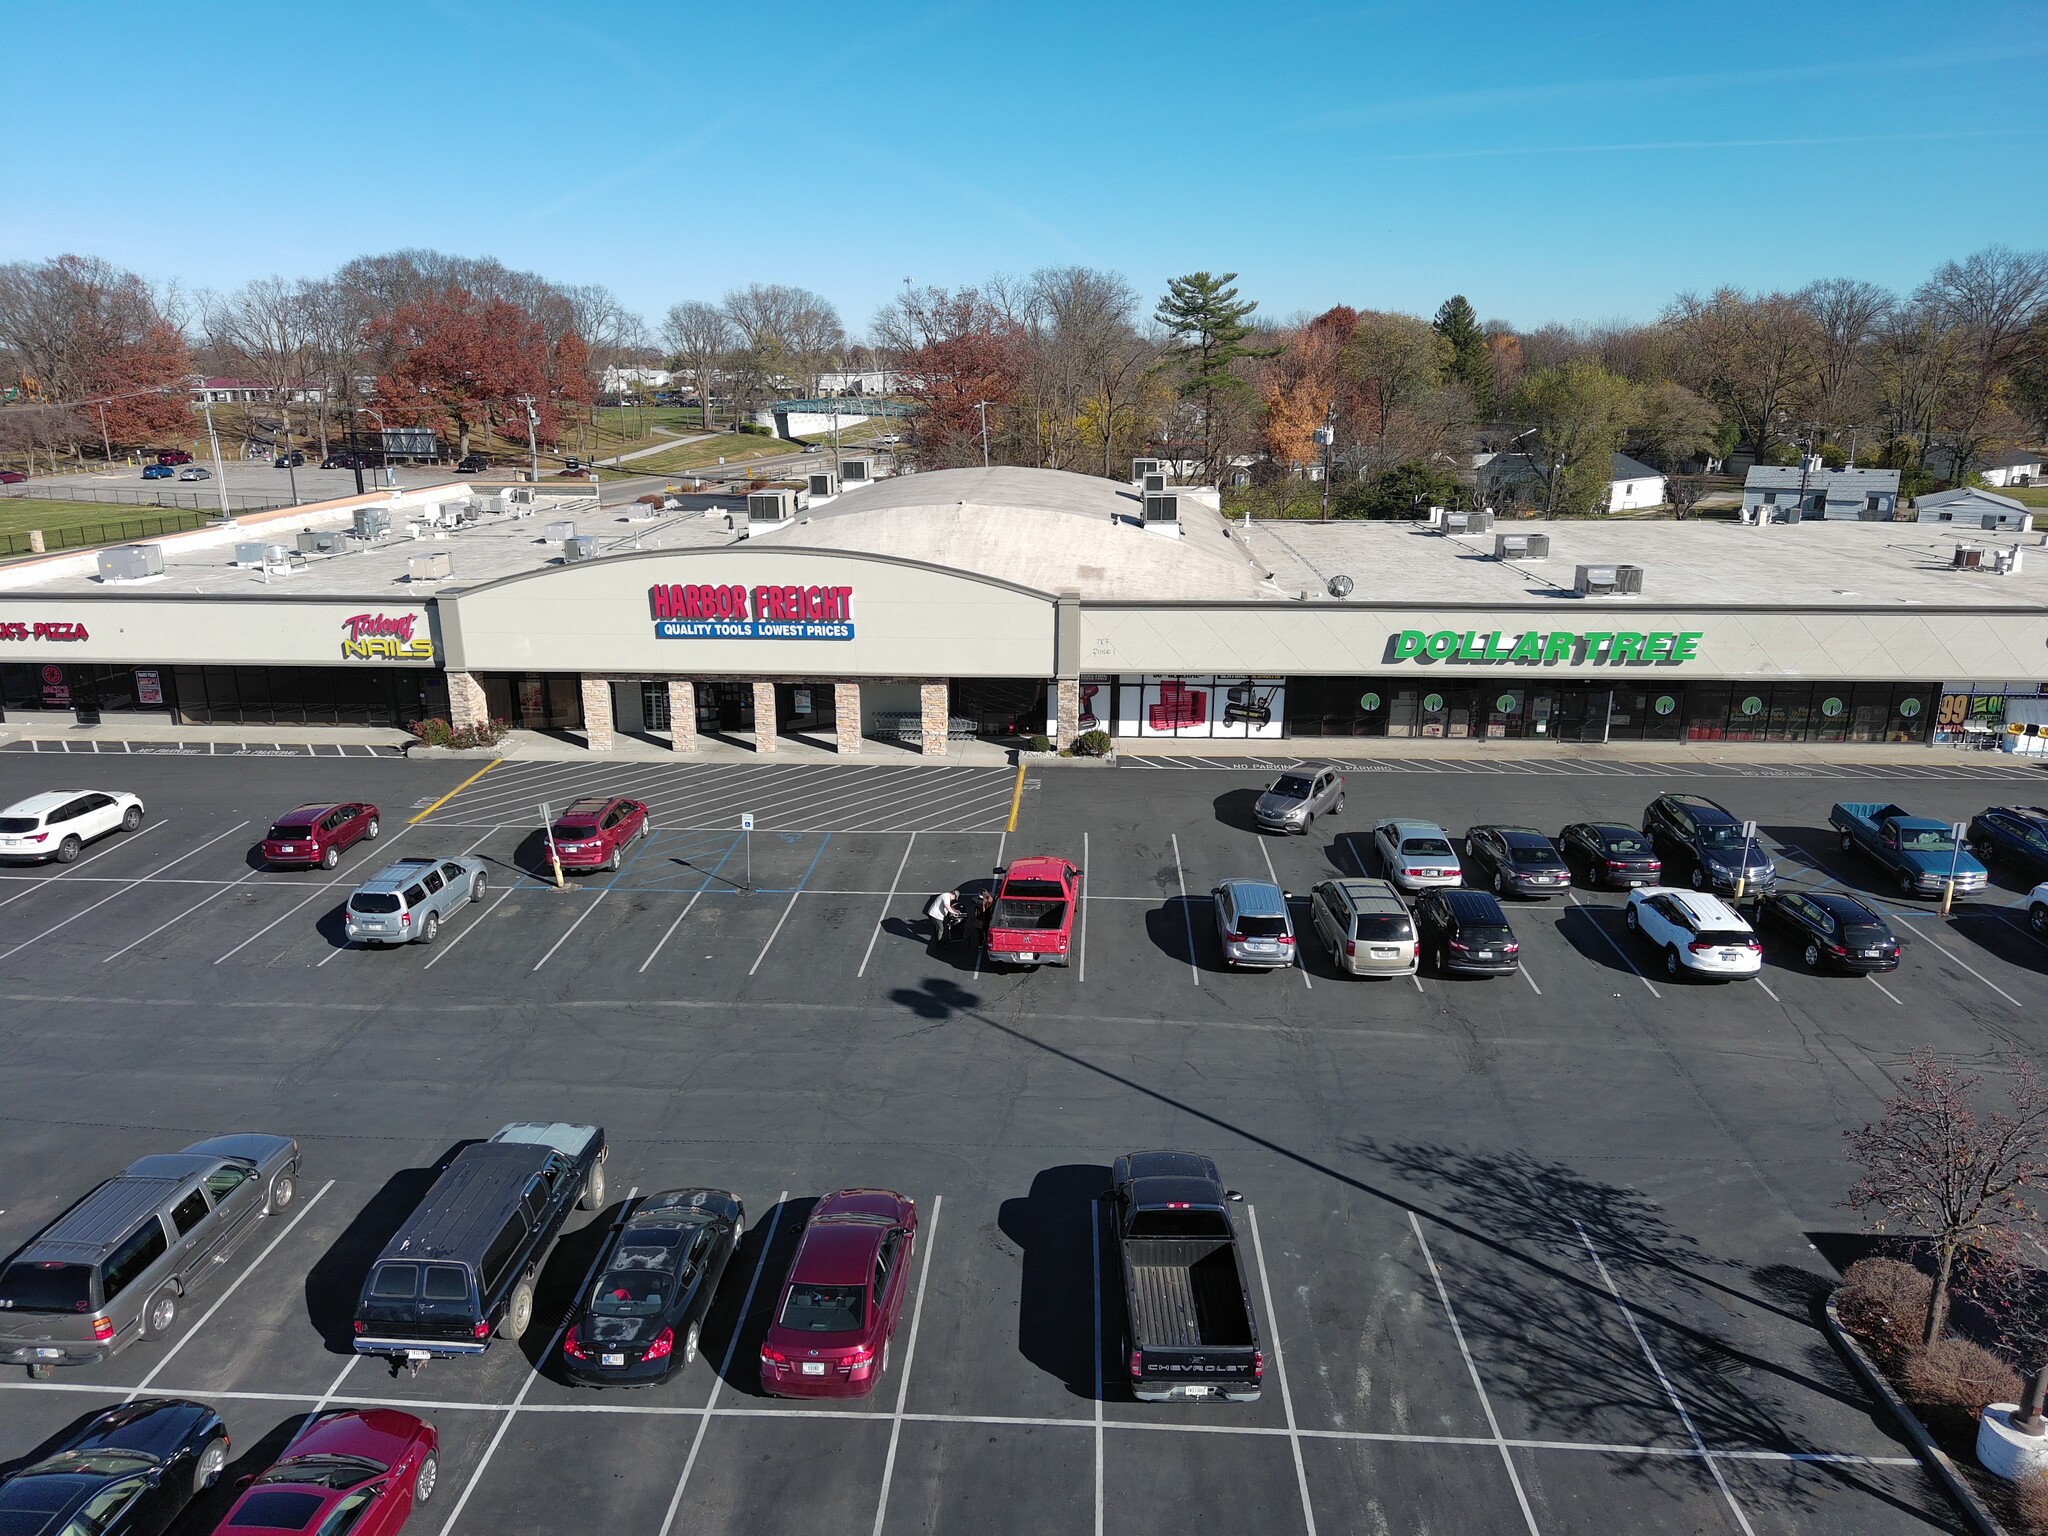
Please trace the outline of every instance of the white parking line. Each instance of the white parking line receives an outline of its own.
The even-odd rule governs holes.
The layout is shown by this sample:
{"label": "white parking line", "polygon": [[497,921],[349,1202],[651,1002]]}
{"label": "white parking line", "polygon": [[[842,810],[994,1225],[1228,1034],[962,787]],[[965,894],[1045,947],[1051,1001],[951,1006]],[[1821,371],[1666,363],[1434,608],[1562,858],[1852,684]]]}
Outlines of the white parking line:
{"label": "white parking line", "polygon": [[482,925],[517,888],[515,883],[509,885],[465,928],[442,945],[422,969],[431,969],[443,959],[465,938]]}
{"label": "white parking line", "polygon": [[223,884],[217,889],[155,928],[103,958],[101,963],[109,963],[173,926],[191,914],[262,872],[257,869],[247,872],[237,880]]}
{"label": "white parking line", "polygon": [[1094,1536],[1104,1536],[1104,1414],[1103,1327],[1100,1199],[1090,1202],[1094,1319]]}
{"label": "white parking line", "polygon": [[1538,1528],[1510,1450],[1502,1432],[1450,1299],[1443,1279],[1416,1214],[1411,1209],[1409,1219],[1477,1394],[1490,1432],[1499,1448],[1502,1461],[1531,1536],[1538,1536]]}
{"label": "white parking line", "polygon": [[[1313,991],[1313,984],[1306,967],[1305,955],[1306,945],[1300,942],[1297,934],[1294,967],[1298,970],[1308,989]],[[1282,890],[1284,905],[1286,894],[1278,877],[1263,837],[1259,837],[1256,843],[1268,868],[1269,878],[1275,887]],[[1289,926],[1291,930],[1294,926],[1290,912]]]}
{"label": "white parking line", "polygon": [[2015,1007],[2025,1007],[2020,1001],[1974,968],[1952,951],[1928,935],[1920,935],[1929,943]]}
{"label": "white parking line", "polygon": [[1866,975],[1866,980],[1868,980],[1896,1004],[1903,1007],[1901,1000],[1873,976]]}
{"label": "white parking line", "polygon": [[918,1288],[899,1384],[897,1403],[894,1411],[877,1509],[873,1525],[873,1536],[880,1536],[883,1529],[900,1437],[923,1305],[927,1291],[932,1249],[943,1197],[934,1195],[930,1220],[924,1223],[920,1234],[924,1239],[925,1253],[921,1263]]}
{"label": "white parking line", "polygon": [[1775,1003],[1782,1001],[1771,987],[1760,976],[1753,978],[1756,982]]}
{"label": "white parking line", "polygon": [[[571,1295],[571,1305],[551,1335],[547,1346],[530,1369],[520,1390],[510,1405],[502,1409],[503,1417],[481,1456],[469,1481],[441,1529],[443,1536],[452,1531],[469,1499],[481,1481],[490,1462],[535,1383],[542,1379],[543,1366],[552,1358],[575,1312],[576,1301],[586,1293],[595,1274],[598,1262],[604,1257],[605,1245],[600,1243],[586,1272]],[[628,1201],[637,1193],[637,1186],[628,1193]]]}
{"label": "white parking line", "polygon": [[1196,953],[1191,914],[1181,857],[1176,834],[1170,834],[1181,901],[1192,982],[1199,987],[1200,974],[1196,959]]}
{"label": "white parking line", "polygon": [[762,1249],[733,1326],[727,1349],[717,1372],[677,1485],[658,1536],[669,1536],[712,1416],[723,1381],[729,1372],[772,1246],[773,1232],[789,1194],[786,1188],[778,1197],[775,1208],[775,1217],[761,1233]]}
{"label": "white parking line", "polygon": [[139,1383],[127,1395],[124,1401],[132,1401],[150,1388],[164,1369],[230,1298],[241,1285],[290,1234],[326,1193],[334,1187],[335,1180],[330,1178],[266,1246],[220,1294],[209,1309],[194,1323],[183,1332]]}
{"label": "white parking line", "polygon": [[311,1412],[312,1417],[317,1418],[340,1391],[341,1387],[358,1363],[367,1356],[352,1353],[348,1360],[329,1386],[327,1390],[316,1402]]}
{"label": "white parking line", "polygon": [[[1078,915],[1079,925],[1078,947],[1079,951],[1079,982],[1085,984],[1086,970],[1088,892],[1084,883],[1081,895],[1081,907]],[[1087,881],[1086,872],[1090,862],[1088,832],[1083,832],[1083,851],[1082,880]]]}
{"label": "white parking line", "polygon": [[1255,1206],[1247,1205],[1246,1209],[1250,1224],[1268,1327],[1268,1340],[1281,1393],[1286,1431],[1290,1442],[1307,1536],[1316,1536],[1316,1522],[1308,1488],[1297,1423],[1290,1392],[1257,1215]]}
{"label": "white parking line", "polygon": [[857,979],[863,977],[893,902],[903,873],[915,841],[916,834],[912,833],[908,840],[883,905],[882,913],[878,918],[857,973]]}
{"label": "white parking line", "polygon": [[760,965],[782,929],[803,891],[800,887],[792,892],[785,908],[747,973],[750,977],[756,974]]}
{"label": "white parking line", "polygon": [[1592,1243],[1582,1224],[1575,1217],[1573,1223],[1605,1286],[1619,1307],[1629,1328],[1700,1457],[1705,1462],[1739,1526],[1746,1536],[1756,1535],[1714,1459],[1710,1454],[1692,1419],[1638,1325],[1632,1309],[1621,1295],[1599,1252]]}
{"label": "white parking line", "polygon": [[665,932],[638,969],[638,974],[644,974],[714,880],[720,878],[719,871],[725,862],[740,845],[741,833],[732,833],[733,839],[715,866],[709,871],[676,918]]}
{"label": "white parking line", "polygon": [[1579,901],[1575,891],[1566,894],[1573,905],[1588,914],[1587,921],[1622,961],[1629,971],[1637,977],[1654,996],[1661,997],[1657,989],[1639,969],[1620,945],[1591,914],[1599,910]]}
{"label": "white parking line", "polygon": [[[80,918],[116,899],[145,881],[139,878],[122,885],[119,889],[52,925],[42,932],[0,953],[1,961],[40,941]],[[199,853],[248,824],[247,820],[237,823],[185,853],[159,866],[158,871],[170,868]]]}
{"label": "white parking line", "polygon": [[108,845],[68,866],[59,868],[55,873],[37,878],[20,877],[29,882],[24,890],[0,901],[0,908],[11,904],[69,875],[111,852],[131,844],[133,840],[156,830],[166,823],[156,822],[144,826],[136,832]]}
{"label": "white parking line", "polygon": [[1543,996],[1541,987],[1537,983],[1525,965],[1518,964],[1517,972],[1530,986],[1537,996]]}

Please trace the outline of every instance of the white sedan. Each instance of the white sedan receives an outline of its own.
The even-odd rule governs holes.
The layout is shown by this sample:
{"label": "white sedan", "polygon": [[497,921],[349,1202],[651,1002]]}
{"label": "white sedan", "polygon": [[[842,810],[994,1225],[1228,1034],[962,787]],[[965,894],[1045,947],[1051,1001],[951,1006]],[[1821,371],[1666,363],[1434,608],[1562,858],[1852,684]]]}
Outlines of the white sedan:
{"label": "white sedan", "polygon": [[141,826],[145,815],[142,801],[133,793],[73,790],[43,792],[0,811],[0,859],[70,862],[77,860],[84,844],[118,830],[132,832]]}

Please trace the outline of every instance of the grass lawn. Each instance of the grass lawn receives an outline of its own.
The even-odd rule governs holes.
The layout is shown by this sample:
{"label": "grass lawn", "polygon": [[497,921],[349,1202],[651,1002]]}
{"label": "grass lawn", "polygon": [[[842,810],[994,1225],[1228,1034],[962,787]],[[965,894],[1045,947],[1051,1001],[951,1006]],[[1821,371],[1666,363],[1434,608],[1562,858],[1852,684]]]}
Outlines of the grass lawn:
{"label": "grass lawn", "polygon": [[721,434],[710,439],[677,447],[673,452],[657,454],[631,461],[619,470],[601,469],[600,473],[607,481],[679,473],[717,467],[721,456],[729,466],[793,452],[792,446],[784,440],[743,434]]}
{"label": "grass lawn", "polygon": [[33,528],[51,532],[59,529],[176,516],[182,509],[129,504],[124,505],[80,500],[0,497],[0,533],[22,533]]}
{"label": "grass lawn", "polygon": [[1998,495],[2019,501],[2032,508],[2048,509],[2048,486],[2035,486],[2031,487],[1987,487],[1990,494]]}

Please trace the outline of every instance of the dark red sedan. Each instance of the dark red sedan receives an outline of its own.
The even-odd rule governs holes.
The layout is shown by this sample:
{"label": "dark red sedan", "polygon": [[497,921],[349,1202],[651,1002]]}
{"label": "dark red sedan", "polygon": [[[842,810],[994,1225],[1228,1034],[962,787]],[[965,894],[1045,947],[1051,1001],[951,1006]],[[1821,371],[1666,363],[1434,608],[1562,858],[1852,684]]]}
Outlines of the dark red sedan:
{"label": "dark red sedan", "polygon": [[391,1409],[332,1412],[314,1419],[291,1440],[276,1464],[248,1482],[216,1532],[240,1536],[301,1536],[307,1532],[348,1532],[348,1536],[391,1536],[404,1526],[414,1507],[430,1501],[438,1480],[438,1436],[432,1425],[410,1414]]}
{"label": "dark red sedan", "polygon": [[632,799],[589,797],[572,802],[556,820],[550,832],[564,870],[591,869],[618,870],[626,846],[635,839],[651,835],[652,828],[646,804]]}
{"label": "dark red sedan", "polygon": [[764,1391],[775,1396],[845,1398],[868,1395],[887,1369],[889,1345],[906,1297],[918,1220],[914,1201],[887,1190],[855,1189],[836,1192],[821,1200],[809,1218],[761,1349],[761,1380]]}
{"label": "dark red sedan", "polygon": [[378,809],[374,804],[322,802],[299,807],[277,818],[260,845],[265,862],[275,867],[337,867],[341,852],[359,841],[377,839],[381,830]]}

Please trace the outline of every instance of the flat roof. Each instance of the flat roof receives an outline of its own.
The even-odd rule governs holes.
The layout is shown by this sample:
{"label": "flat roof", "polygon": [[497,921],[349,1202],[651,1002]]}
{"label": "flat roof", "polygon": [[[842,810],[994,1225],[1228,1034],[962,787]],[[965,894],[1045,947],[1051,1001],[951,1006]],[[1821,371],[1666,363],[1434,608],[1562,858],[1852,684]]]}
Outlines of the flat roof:
{"label": "flat roof", "polygon": [[[1505,606],[1578,601],[1572,591],[1577,564],[1633,564],[1645,570],[1641,597],[1596,600],[1597,608],[1631,606],[1846,608],[1977,605],[2002,608],[2048,606],[2048,553],[2034,534],[1961,534],[1951,525],[1825,521],[1762,525],[1696,518],[1685,520],[1612,519],[1496,521],[1495,532],[1548,534],[1551,554],[1542,561],[1493,559],[1494,533],[1449,535],[1412,522],[1255,522],[1242,539],[1268,566],[1286,596],[1328,601],[1329,579],[1342,574],[1352,579],[1351,604],[1414,603]],[[2017,545],[2026,551],[2019,572],[2004,575],[1954,570],[1953,551],[1960,542],[1985,547]]]}
{"label": "flat roof", "polygon": [[[1548,535],[1548,560],[1494,560],[1494,533],[1449,535],[1417,522],[1226,520],[1213,506],[1214,492],[1180,487],[1180,537],[1145,530],[1138,493],[1123,483],[1048,469],[943,470],[887,479],[815,502],[794,520],[744,538],[723,509],[659,512],[631,505],[538,508],[524,519],[490,513],[439,538],[390,538],[345,555],[313,556],[287,577],[234,566],[234,542],[294,542],[293,529],[351,529],[356,506],[386,504],[376,496],[290,510],[271,523],[164,538],[165,573],[140,582],[102,583],[90,552],[6,565],[0,589],[25,593],[274,598],[299,596],[418,602],[565,565],[560,543],[543,537],[548,524],[565,522],[598,541],[599,554],[743,547],[769,557],[780,547],[864,553],[982,575],[1048,594],[1074,590],[1090,602],[1329,601],[1328,582],[1341,574],[1354,583],[1347,605],[1526,606],[1571,599],[1576,564],[1634,564],[1645,570],[1640,603],[1659,606],[1826,609],[1898,606],[2048,608],[2048,551],[2035,534],[1996,534],[1941,524],[1809,520],[1796,524],[1746,525],[1716,518],[1497,520],[1494,531]],[[2024,549],[2021,570],[2003,575],[1952,569],[1956,544]],[[443,581],[411,583],[410,557],[447,553],[453,572]],[[406,497],[461,501],[468,485],[413,488]],[[392,513],[401,530],[410,510]]]}

